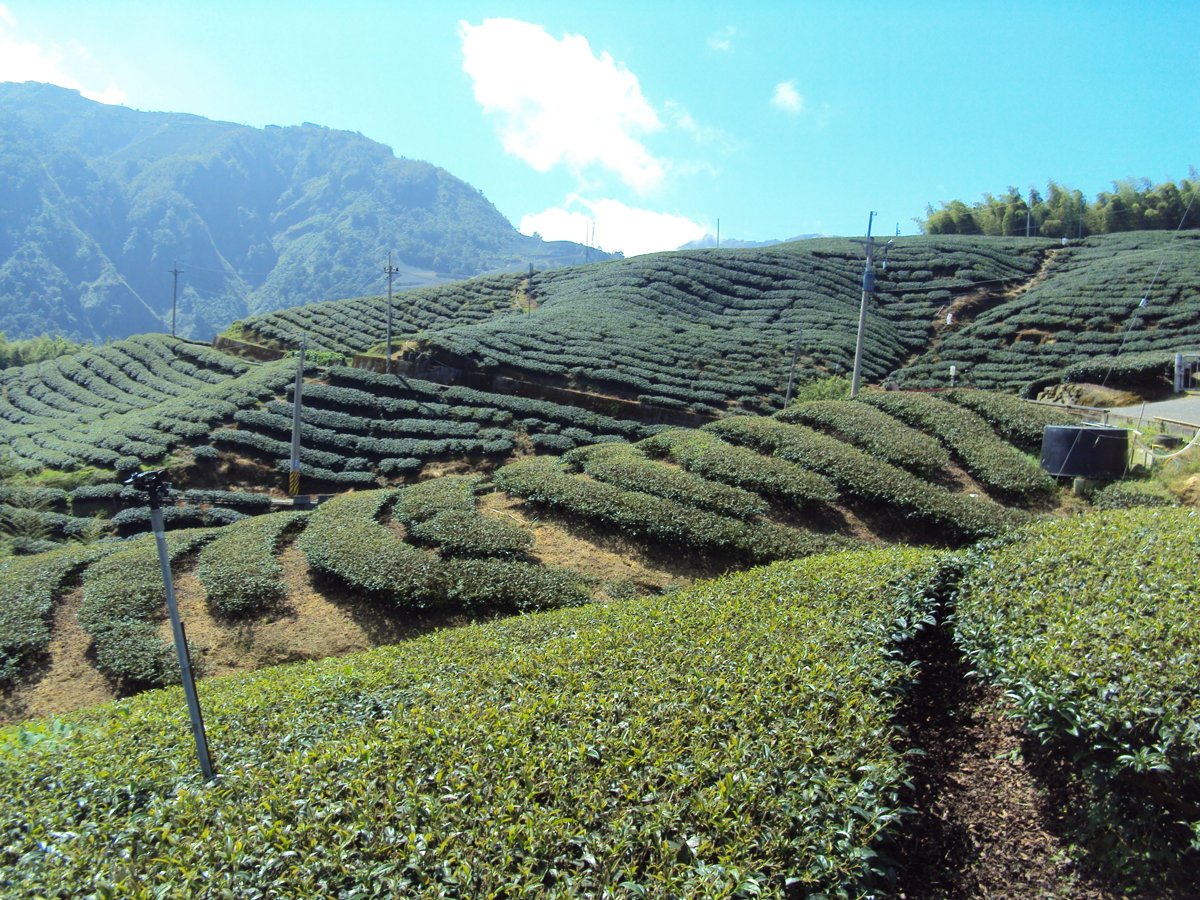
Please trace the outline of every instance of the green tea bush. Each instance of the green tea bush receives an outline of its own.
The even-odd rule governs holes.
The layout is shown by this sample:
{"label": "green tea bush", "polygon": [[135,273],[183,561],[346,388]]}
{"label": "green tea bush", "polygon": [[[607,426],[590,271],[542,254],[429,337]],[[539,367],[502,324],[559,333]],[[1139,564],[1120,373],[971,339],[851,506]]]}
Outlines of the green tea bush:
{"label": "green tea bush", "polygon": [[480,481],[480,476],[442,476],[404,487],[399,492],[391,514],[396,520],[410,525],[427,520],[442,512],[451,510],[471,512],[476,508],[475,492]]}
{"label": "green tea bush", "polygon": [[[155,539],[151,535],[127,543],[126,547],[107,554],[89,566],[84,572],[83,599],[77,618],[80,625],[93,639],[97,668],[112,678],[140,685],[161,685],[175,680],[179,677],[170,645],[159,637],[157,624],[166,613],[166,596]],[[206,529],[176,531],[167,535],[168,553],[171,563],[215,537],[216,532]]]}
{"label": "green tea bush", "polygon": [[1006,528],[1024,521],[1024,515],[983,499],[950,492],[869,455],[846,443],[802,426],[790,425],[769,418],[733,417],[705,426],[705,430],[732,441],[748,445],[819,473],[831,481],[846,495],[891,509],[905,516],[947,529],[947,537],[954,540],[971,540],[998,534]]}
{"label": "green tea bush", "polygon": [[1118,480],[1094,490],[1090,498],[1092,505],[1098,509],[1112,510],[1142,507],[1151,507],[1172,506],[1176,504],[1174,496],[1158,481]]}
{"label": "green tea bush", "polygon": [[354,657],[269,670],[200,684],[219,782],[200,786],[185,713],[178,692],[155,692],[58,722],[0,730],[0,881],[18,896],[143,895],[148,885],[169,896],[487,896],[602,897],[858,896],[877,889],[886,865],[876,851],[902,818],[905,760],[894,724],[900,692],[916,673],[899,649],[929,608],[920,586],[932,562],[922,551],[887,550],[787,563],[699,585],[681,594],[564,610],[445,631]]}
{"label": "green tea bush", "polygon": [[881,410],[851,400],[821,400],[796,403],[775,416],[781,421],[794,424],[803,424],[834,434],[877,458],[924,475],[935,475],[945,470],[950,462],[948,454],[934,438],[905,424]]}
{"label": "green tea bush", "polygon": [[504,559],[482,558],[455,559],[444,560],[441,569],[446,601],[455,607],[473,611],[524,612],[582,605],[590,599],[588,592],[575,573],[545,566]]}
{"label": "green tea bush", "polygon": [[637,447],[650,456],[666,456],[684,468],[704,478],[753,491],[765,497],[781,498],[798,507],[804,507],[817,502],[831,502],[837,498],[837,490],[829,480],[820,475],[773,456],[764,456],[754,450],[727,443],[716,435],[694,430],[674,429],[659,433],[638,443]]}
{"label": "green tea bush", "polygon": [[418,541],[435,545],[445,557],[512,557],[521,555],[532,546],[533,536],[528,530],[516,524],[497,519],[485,517],[475,510],[446,509],[410,526],[409,535]]}
{"label": "green tea bush", "polygon": [[955,633],[977,670],[1002,685],[1018,706],[1030,732],[1043,742],[1066,747],[1098,794],[1123,796],[1127,811],[1105,824],[1126,839],[1132,826],[1143,829],[1142,837],[1170,837],[1168,843],[1200,850],[1200,709],[1194,699],[1200,674],[1200,511],[1183,509],[1138,509],[1041,522],[981,550],[962,581],[957,602]]}
{"label": "green tea bush", "polygon": [[1030,453],[1040,453],[1045,427],[1052,425],[1078,425],[1080,420],[1067,412],[1027,401],[1010,394],[993,391],[958,389],[941,393],[941,397],[975,412],[988,422],[1000,436],[1020,449]]}
{"label": "green tea bush", "polygon": [[242,616],[265,610],[283,600],[285,592],[281,579],[282,571],[275,557],[287,533],[303,526],[307,513],[293,512],[269,514],[248,519],[222,530],[219,536],[201,549],[195,573],[205,589],[208,604],[216,613],[226,616]]}
{"label": "green tea bush", "polygon": [[862,395],[861,399],[916,427],[933,433],[987,489],[1018,501],[1032,501],[1052,493],[1055,487],[1053,480],[1030,458],[999,438],[983,418],[972,411],[929,395],[904,392],[870,392]]}
{"label": "green tea bush", "polygon": [[848,539],[787,528],[770,523],[751,523],[723,516],[671,500],[621,488],[564,472],[556,459],[529,458],[504,466],[495,473],[494,482],[501,489],[537,504],[554,507],[568,514],[617,528],[630,537],[644,536],[654,541],[699,551],[725,551],[753,561],[793,558],[853,546]]}
{"label": "green tea bush", "polygon": [[82,567],[116,548],[110,544],[75,545],[28,557],[0,559],[0,687],[10,683],[18,674],[22,665],[47,648],[50,640],[49,620],[54,606],[65,586]]}
{"label": "green tea bush", "polygon": [[759,496],[743,489],[708,480],[696,474],[650,459],[629,444],[607,443],[576,449],[564,455],[563,460],[568,466],[575,467],[595,479],[621,488],[651,494],[739,518],[750,519],[766,514],[768,507]]}
{"label": "green tea bush", "polygon": [[440,595],[435,562],[427,553],[406,543],[377,521],[396,496],[396,490],[384,489],[342,494],[320,505],[311,515],[297,542],[313,568],[367,594],[386,599],[404,607],[418,608],[428,605]]}

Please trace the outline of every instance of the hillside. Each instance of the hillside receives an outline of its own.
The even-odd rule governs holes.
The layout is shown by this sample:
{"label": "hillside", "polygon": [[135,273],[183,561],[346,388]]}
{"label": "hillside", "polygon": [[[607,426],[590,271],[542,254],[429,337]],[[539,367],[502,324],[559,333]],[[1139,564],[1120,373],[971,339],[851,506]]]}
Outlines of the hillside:
{"label": "hillside", "polygon": [[[416,318],[396,328],[396,347],[403,347],[404,372],[453,381],[505,377],[710,417],[738,409],[767,413],[781,407],[793,350],[799,343],[798,379],[802,382],[825,373],[847,373],[852,365],[861,294],[862,249],[850,240],[821,239],[760,249],[684,251],[428,289],[411,295]],[[954,363],[961,383],[1019,391],[1058,377],[1068,366],[1111,354],[1157,354],[1153,379],[1164,379],[1171,353],[1200,345],[1200,278],[1196,277],[1200,234],[1188,232],[1105,235],[1065,246],[1048,240],[974,237],[899,237],[877,267],[877,291],[868,312],[863,368],[867,383],[895,382],[912,387],[946,386]],[[378,352],[384,337],[385,304],[377,297],[294,309],[242,320],[236,334],[249,341],[276,347],[295,347],[304,333],[316,346],[345,353]],[[421,308],[487,303],[506,291],[511,314],[462,323],[422,321]],[[396,314],[409,316],[409,296],[396,301]]]}
{"label": "hillside", "polygon": [[13,339],[48,332],[76,340],[102,341],[170,327],[172,270],[177,261],[181,270],[177,333],[207,339],[238,317],[314,300],[362,295],[387,283],[382,271],[390,251],[399,270],[400,287],[448,281],[499,269],[583,262],[586,248],[566,242],[549,243],[520,234],[476,189],[429,163],[398,158],[387,148],[360,135],[311,125],[256,129],[184,114],[143,112],[87,101],[76,92],[48,85],[0,83],[0,178],[6,208],[0,224],[0,330]]}
{"label": "hillside", "polygon": [[[1196,716],[1188,702],[1197,656],[1194,512],[1165,509],[1045,522],[967,558],[900,548],[813,557],[700,584],[685,591],[447,630],[359,656],[201,683],[219,780],[199,783],[179,691],[158,692],[77,715],[0,731],[0,823],[10,837],[0,854],[0,878],[23,894],[100,892],[141,897],[148,882],[168,892],[473,894],[748,896],[836,895],[990,896],[1005,890],[1047,896],[1190,896],[1196,887],[1194,861]],[[1020,698],[1019,715],[1044,744],[1010,744],[1005,758],[973,755],[969,746],[929,744],[934,731],[905,727],[947,674],[922,634],[953,640],[987,678]],[[913,783],[931,787],[941,773],[965,784],[970,768],[999,766],[1020,774],[967,809],[931,814],[958,790],[944,782],[913,809]],[[1014,796],[1053,789],[1058,816],[1014,804]],[[1077,560],[1099,554],[1127,578],[1114,583],[1107,568],[1081,581]],[[940,773],[920,761],[928,751],[953,771]],[[980,831],[992,811],[1005,831]],[[1080,623],[1099,619],[1106,627],[1096,636]],[[934,841],[932,862],[913,850]],[[953,632],[940,622],[958,605]],[[1104,690],[1116,677],[1131,690]]]}

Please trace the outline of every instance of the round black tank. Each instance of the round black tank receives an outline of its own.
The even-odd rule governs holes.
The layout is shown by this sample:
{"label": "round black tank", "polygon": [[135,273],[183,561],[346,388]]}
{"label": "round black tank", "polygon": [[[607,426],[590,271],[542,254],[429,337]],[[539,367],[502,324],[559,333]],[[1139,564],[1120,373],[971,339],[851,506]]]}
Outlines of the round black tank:
{"label": "round black tank", "polygon": [[1129,454],[1129,432],[1122,428],[1099,426],[1071,426],[1049,425],[1044,430],[1040,462],[1041,468],[1053,476],[1079,477],[1091,479],[1119,478],[1126,473]]}

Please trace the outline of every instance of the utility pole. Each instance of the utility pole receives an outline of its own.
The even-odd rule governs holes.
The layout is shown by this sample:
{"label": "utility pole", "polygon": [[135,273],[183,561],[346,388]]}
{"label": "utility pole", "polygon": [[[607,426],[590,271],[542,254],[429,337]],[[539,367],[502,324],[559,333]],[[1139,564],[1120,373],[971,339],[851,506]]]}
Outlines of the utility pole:
{"label": "utility pole", "polygon": [[293,417],[291,441],[289,481],[288,494],[294,498],[299,492],[300,476],[300,442],[303,372],[307,338],[306,333],[302,338],[299,354],[294,387]]}
{"label": "utility pole", "polygon": [[864,342],[867,308],[869,296],[875,289],[875,276],[873,265],[874,240],[871,234],[875,211],[870,211],[868,229],[865,249],[866,255],[862,281],[862,293],[851,388],[851,397],[856,398],[860,389],[862,356]]}
{"label": "utility pole", "polygon": [[171,333],[172,337],[176,337],[176,318],[178,278],[182,271],[178,269],[177,261],[174,261],[172,270],[170,270],[173,275],[172,317],[171,324]]}
{"label": "utility pole", "polygon": [[385,373],[390,375],[392,364],[392,317],[393,277],[400,270],[392,265],[392,255],[389,251],[387,266],[384,271],[388,279],[388,288],[386,318],[386,352]]}
{"label": "utility pole", "polygon": [[783,407],[786,411],[790,404],[794,386],[794,380],[796,367],[801,348],[801,335],[798,334],[791,362],[790,372]]}
{"label": "utility pole", "polygon": [[716,248],[719,249],[720,247],[720,220],[718,216],[716,223]]}

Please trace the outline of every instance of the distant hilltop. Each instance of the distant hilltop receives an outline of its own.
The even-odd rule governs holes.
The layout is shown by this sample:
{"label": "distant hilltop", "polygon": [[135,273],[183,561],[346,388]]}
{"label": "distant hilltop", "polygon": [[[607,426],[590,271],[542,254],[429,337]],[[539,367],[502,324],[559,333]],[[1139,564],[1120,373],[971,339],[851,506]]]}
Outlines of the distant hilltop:
{"label": "distant hilltop", "polygon": [[476,188],[429,162],[398,158],[390,148],[358,134],[311,125],[259,129],[178,113],[143,112],[86,100],[77,91],[31,82],[0,84],[0,173],[5,209],[0,228],[0,330],[12,340],[47,333],[75,340],[100,341],[171,328],[173,289],[178,288],[175,313],[177,334],[206,340],[238,318],[313,301],[385,292],[390,252],[396,289],[440,283],[506,269],[546,268],[612,258],[609,254],[566,241],[550,242],[521,234]]}
{"label": "distant hilltop", "polygon": [[[819,238],[828,236],[818,233],[800,235],[788,238],[784,240],[772,239],[761,241],[748,241],[729,238],[722,238],[719,244],[721,248],[731,249],[746,248],[759,248],[798,241]],[[683,250],[714,248],[719,245],[716,236],[712,234],[706,234],[701,238],[687,243],[676,249]]]}

